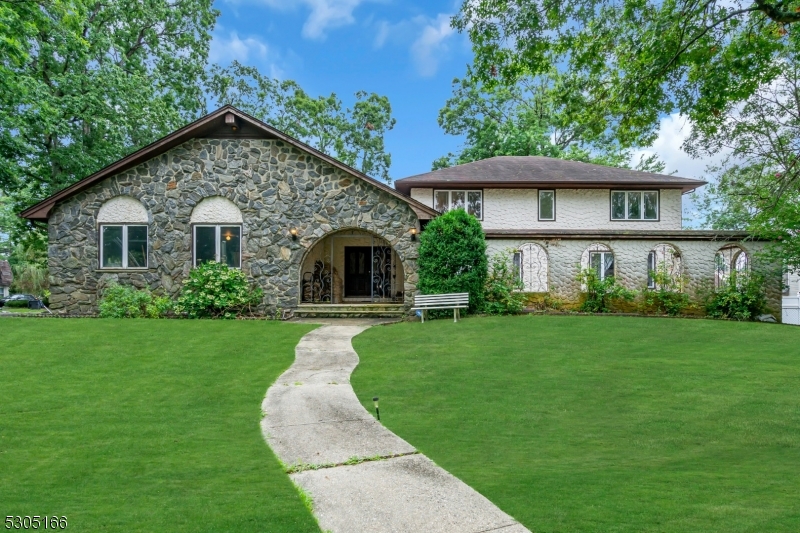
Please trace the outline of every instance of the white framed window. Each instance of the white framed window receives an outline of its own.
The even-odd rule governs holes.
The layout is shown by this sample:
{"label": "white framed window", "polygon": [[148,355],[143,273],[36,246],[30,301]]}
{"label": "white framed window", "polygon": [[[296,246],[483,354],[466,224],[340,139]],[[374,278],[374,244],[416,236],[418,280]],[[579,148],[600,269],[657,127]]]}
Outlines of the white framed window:
{"label": "white framed window", "polygon": [[589,266],[596,271],[600,280],[604,280],[608,277],[614,277],[615,265],[614,256],[613,252],[607,251],[591,251],[589,254]]}
{"label": "white framed window", "polygon": [[146,269],[148,253],[148,225],[120,224],[100,225],[100,269]]}
{"label": "white framed window", "polygon": [[611,191],[611,199],[610,216],[611,220],[642,220],[655,221],[659,220],[659,191]]}
{"label": "white framed window", "polygon": [[237,225],[193,225],[193,262],[196,267],[206,261],[217,261],[233,268],[241,268],[241,226]]}
{"label": "white framed window", "polygon": [[548,292],[548,259],[546,251],[541,245],[534,243],[524,243],[513,255],[514,267],[519,279],[522,283],[524,292]]}
{"label": "white framed window", "polygon": [[555,190],[539,190],[538,193],[539,198],[538,211],[538,220],[543,221],[554,221],[556,218],[556,195]]}
{"label": "white framed window", "polygon": [[482,190],[434,190],[434,208],[442,213],[452,209],[463,208],[470,214],[482,220]]}

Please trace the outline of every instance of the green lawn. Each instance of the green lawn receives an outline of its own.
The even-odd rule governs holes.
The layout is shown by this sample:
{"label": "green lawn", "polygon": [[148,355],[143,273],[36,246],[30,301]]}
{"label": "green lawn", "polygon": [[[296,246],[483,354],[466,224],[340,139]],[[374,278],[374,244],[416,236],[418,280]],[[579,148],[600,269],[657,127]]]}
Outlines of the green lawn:
{"label": "green lawn", "polygon": [[148,320],[36,319],[0,318],[0,521],[7,515],[65,515],[71,531],[236,532],[319,532],[316,523],[260,434],[260,404],[269,385],[292,363],[296,342],[314,326],[273,322]]}
{"label": "green lawn", "polygon": [[353,339],[361,361],[351,381],[364,406],[373,412],[371,396],[379,396],[383,423],[535,532],[800,532],[800,328],[753,323],[612,317],[524,316],[507,318],[471,318],[457,324],[446,320],[375,327]]}

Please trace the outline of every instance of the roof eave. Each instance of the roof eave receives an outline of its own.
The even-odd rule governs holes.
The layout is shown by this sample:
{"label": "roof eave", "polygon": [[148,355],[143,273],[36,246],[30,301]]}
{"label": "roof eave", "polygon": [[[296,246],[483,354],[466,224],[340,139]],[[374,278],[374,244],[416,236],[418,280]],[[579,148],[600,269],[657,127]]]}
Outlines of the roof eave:
{"label": "roof eave", "polygon": [[455,179],[415,180],[410,177],[395,181],[395,189],[408,196],[412,188],[432,188],[455,187],[462,189],[476,188],[481,189],[488,188],[509,189],[537,189],[541,188],[558,189],[601,189],[628,188],[679,189],[684,193],[690,192],[708,184],[704,181],[680,182],[624,182],[612,181],[600,182],[562,181],[558,182],[512,181],[468,181]]}
{"label": "roof eave", "polygon": [[18,217],[39,221],[47,221],[51,210],[58,202],[78,193],[100,181],[159,155],[192,138],[192,134],[225,113],[231,112],[267,134],[307,152],[352,176],[360,178],[409,204],[420,218],[439,216],[438,212],[383,183],[370,177],[347,165],[241,111],[230,105],[225,105],[217,110],[146,146],[63,189],[19,213]]}

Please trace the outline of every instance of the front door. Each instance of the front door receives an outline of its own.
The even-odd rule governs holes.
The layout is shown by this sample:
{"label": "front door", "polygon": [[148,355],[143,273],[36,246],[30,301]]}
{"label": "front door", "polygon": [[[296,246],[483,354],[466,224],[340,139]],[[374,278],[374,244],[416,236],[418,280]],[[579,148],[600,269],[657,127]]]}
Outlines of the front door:
{"label": "front door", "polygon": [[344,297],[349,298],[385,298],[390,296],[391,278],[391,248],[382,246],[364,246],[352,247],[348,246],[344,248],[345,256]]}

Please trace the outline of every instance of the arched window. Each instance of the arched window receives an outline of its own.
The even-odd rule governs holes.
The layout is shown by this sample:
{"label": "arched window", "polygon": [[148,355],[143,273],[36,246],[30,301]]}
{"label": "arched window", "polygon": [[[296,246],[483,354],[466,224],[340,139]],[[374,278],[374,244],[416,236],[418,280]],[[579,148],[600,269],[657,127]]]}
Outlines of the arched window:
{"label": "arched window", "polygon": [[243,218],[240,209],[232,202],[222,197],[209,197],[200,202],[193,210],[190,221],[192,226],[193,244],[193,262],[195,266],[207,261],[217,261],[236,268],[241,268],[241,242]]}
{"label": "arched window", "polygon": [[533,243],[526,243],[519,247],[518,251],[514,255],[514,263],[519,273],[523,286],[523,291],[528,292],[548,292],[548,258],[545,249],[540,245]]}
{"label": "arched window", "polygon": [[[655,246],[648,254],[648,289],[662,288],[680,290],[682,289],[682,276],[683,274],[681,254],[675,247],[669,244],[663,243]],[[656,278],[663,278],[660,284]]]}
{"label": "arched window", "polygon": [[739,246],[735,245],[729,245],[720,249],[715,256],[715,287],[719,288],[725,285],[731,277],[731,273],[735,272],[737,276],[746,274],[749,270],[750,266],[750,258],[746,251]]}
{"label": "arched window", "polygon": [[581,269],[591,268],[595,270],[601,280],[615,275],[615,261],[613,251],[606,245],[599,243],[593,243],[583,252],[581,260]]}
{"label": "arched window", "polygon": [[101,269],[146,269],[148,256],[148,214],[143,204],[134,198],[127,196],[118,196],[105,202],[98,211],[97,220],[99,227],[99,263]]}

